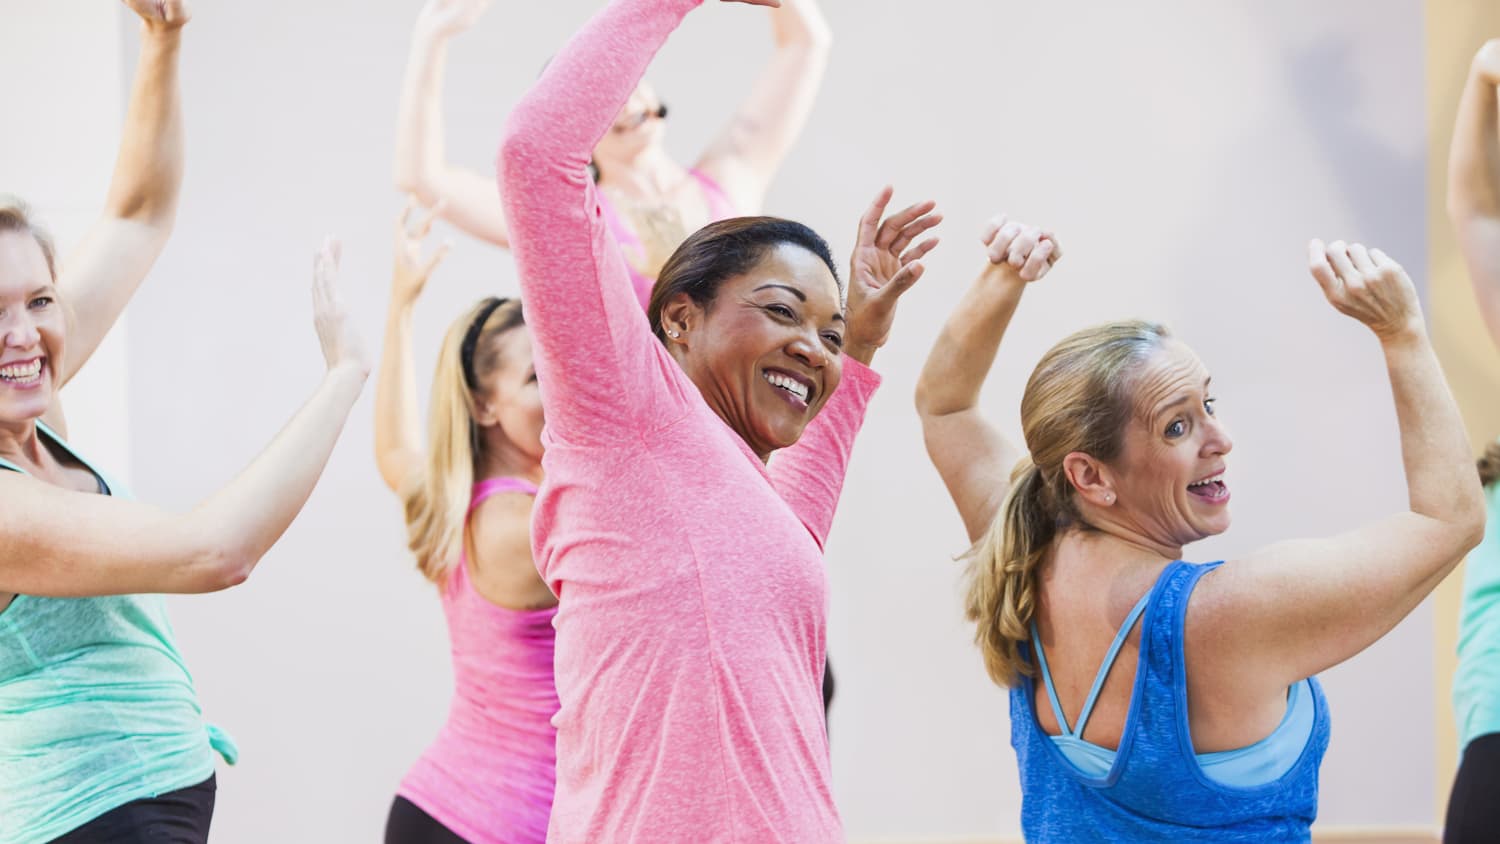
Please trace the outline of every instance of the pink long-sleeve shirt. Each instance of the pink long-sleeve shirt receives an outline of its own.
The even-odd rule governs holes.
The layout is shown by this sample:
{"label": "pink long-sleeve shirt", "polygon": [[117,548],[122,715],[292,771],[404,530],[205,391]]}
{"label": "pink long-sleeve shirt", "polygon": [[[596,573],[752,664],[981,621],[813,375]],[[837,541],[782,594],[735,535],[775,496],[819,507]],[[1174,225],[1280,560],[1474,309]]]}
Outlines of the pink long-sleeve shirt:
{"label": "pink long-sleeve shirt", "polygon": [[539,570],[559,597],[555,670],[559,698],[557,790],[547,839],[552,842],[831,842],[843,839],[832,793],[820,687],[825,655],[828,593],[822,547],[834,515],[852,443],[879,378],[846,358],[842,383],[796,446],[779,453],[768,468],[707,405],[698,389],[653,336],[632,290],[628,270],[602,216],[586,163],[658,48],[699,0],[616,0],[574,37],[511,116],[498,166],[547,418],[544,483],[534,510],[533,543]]}

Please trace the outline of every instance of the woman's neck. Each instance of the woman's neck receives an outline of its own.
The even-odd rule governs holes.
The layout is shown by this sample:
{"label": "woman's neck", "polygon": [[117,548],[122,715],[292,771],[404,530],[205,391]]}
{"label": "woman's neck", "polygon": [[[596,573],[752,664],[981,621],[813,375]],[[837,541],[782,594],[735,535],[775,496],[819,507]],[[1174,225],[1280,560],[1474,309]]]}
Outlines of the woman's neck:
{"label": "woman's neck", "polygon": [[0,423],[0,457],[23,466],[36,467],[44,466],[50,455],[40,437],[35,419],[17,423]]}
{"label": "woman's neck", "polygon": [[507,437],[497,432],[487,436],[484,449],[476,467],[476,480],[497,477],[513,477],[540,484],[543,474],[540,461],[522,451]]}
{"label": "woman's neck", "polygon": [[600,174],[599,185],[613,192],[632,197],[647,199],[665,197],[688,176],[688,171],[668,156],[664,150],[653,146],[633,158],[627,159],[596,159]]}

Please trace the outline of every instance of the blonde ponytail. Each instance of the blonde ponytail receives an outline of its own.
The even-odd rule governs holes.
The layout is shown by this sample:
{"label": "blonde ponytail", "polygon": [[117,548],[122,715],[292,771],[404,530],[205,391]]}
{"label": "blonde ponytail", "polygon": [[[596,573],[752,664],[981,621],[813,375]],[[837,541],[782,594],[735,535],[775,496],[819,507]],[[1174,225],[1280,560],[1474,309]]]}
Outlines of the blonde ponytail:
{"label": "blonde ponytail", "polygon": [[1122,436],[1132,410],[1130,390],[1137,369],[1169,334],[1165,326],[1132,320],[1098,326],[1070,335],[1046,353],[1028,381],[1021,405],[1022,428],[1030,456],[1022,459],[1012,471],[1010,488],[993,523],[968,556],[967,618],[976,624],[975,638],[993,682],[1012,687],[1024,676],[1035,676],[1026,651],[1039,600],[1039,572],[1057,536],[1067,529],[1085,529],[1061,465],[1068,454],[1081,451],[1106,462],[1119,454]]}
{"label": "blonde ponytail", "polygon": [[441,584],[463,549],[465,526],[478,459],[482,456],[482,437],[475,421],[476,401],[465,367],[466,349],[472,356],[470,363],[475,380],[479,382],[500,363],[495,339],[523,322],[519,301],[487,299],[477,303],[450,326],[443,339],[434,376],[429,410],[427,463],[422,472],[414,474],[402,496],[408,530],[408,544],[424,577]]}

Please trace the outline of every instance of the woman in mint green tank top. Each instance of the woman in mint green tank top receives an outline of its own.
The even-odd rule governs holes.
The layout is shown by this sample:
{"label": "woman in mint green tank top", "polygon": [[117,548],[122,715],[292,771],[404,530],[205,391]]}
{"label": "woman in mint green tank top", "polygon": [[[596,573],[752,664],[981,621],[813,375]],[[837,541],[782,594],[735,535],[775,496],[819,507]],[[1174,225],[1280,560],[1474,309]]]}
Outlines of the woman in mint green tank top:
{"label": "woman in mint green tank top", "polygon": [[[1464,573],[1457,669],[1452,692],[1460,743],[1461,761],[1448,806],[1443,840],[1449,844],[1494,841],[1500,826],[1500,724],[1500,524],[1500,488],[1495,481],[1500,472],[1500,443],[1492,443],[1478,465],[1485,484],[1490,517],[1483,542],[1468,558]],[[1460,102],[1449,161],[1448,208],[1483,318],[1493,341],[1500,347],[1500,121],[1496,121],[1500,100],[1500,38],[1485,44],[1475,55]]]}
{"label": "woman in mint green tank top", "polygon": [[17,200],[0,200],[0,844],[134,842],[150,829],[153,842],[204,842],[214,806],[214,750],[233,763],[233,743],[204,720],[189,671],[177,649],[161,593],[209,592],[239,584],[289,525],[310,493],[368,373],[368,363],[336,294],[337,245],[327,244],[314,265],[314,311],[328,372],[315,394],[246,470],[187,514],[174,514],[131,500],[122,487],[69,446],[58,392],[89,358],[153,263],[172,228],[182,170],[182,125],[177,65],[181,28],[190,16],[182,0],[125,0],[143,19],[141,53],[120,152],[104,212],[61,270],[51,243]]}

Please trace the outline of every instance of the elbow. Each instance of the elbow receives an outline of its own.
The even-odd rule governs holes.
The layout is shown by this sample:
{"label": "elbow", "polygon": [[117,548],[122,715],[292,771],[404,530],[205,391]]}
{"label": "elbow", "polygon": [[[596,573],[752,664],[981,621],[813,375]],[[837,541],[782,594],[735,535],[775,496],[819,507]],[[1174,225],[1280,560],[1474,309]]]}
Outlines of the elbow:
{"label": "elbow", "polygon": [[258,556],[246,549],[229,546],[216,546],[203,549],[198,556],[197,575],[193,591],[201,593],[217,592],[238,586],[247,581],[258,560]]}
{"label": "elbow", "polygon": [[506,124],[497,155],[496,168],[500,183],[502,196],[510,195],[509,188],[513,185],[521,185],[527,172],[537,164],[546,130],[533,113],[535,109],[524,102],[512,114]]}

